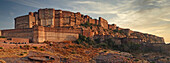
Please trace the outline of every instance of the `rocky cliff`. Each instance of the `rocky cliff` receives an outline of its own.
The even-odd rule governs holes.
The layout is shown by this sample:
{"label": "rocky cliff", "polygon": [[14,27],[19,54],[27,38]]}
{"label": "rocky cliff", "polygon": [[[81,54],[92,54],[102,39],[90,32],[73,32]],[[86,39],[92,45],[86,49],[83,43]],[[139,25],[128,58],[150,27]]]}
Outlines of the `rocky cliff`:
{"label": "rocky cliff", "polygon": [[112,38],[112,40],[113,40],[118,44],[131,42],[136,43],[165,43],[164,40],[164,38],[163,37],[159,37],[151,34],[143,33],[135,31],[129,30],[131,29],[124,29],[119,27],[114,24],[110,25],[108,25],[108,29],[106,29],[99,25],[97,25],[91,24],[87,26],[85,25],[81,26],[78,28],[87,29],[88,29],[92,31],[93,33],[93,39],[99,39],[101,42],[105,40],[106,39]]}

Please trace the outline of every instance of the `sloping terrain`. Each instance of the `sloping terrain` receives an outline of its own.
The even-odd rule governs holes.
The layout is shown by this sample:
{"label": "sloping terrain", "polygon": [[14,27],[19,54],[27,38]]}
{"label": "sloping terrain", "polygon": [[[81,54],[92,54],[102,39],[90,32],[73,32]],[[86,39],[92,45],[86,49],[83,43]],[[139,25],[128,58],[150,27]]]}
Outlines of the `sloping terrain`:
{"label": "sloping terrain", "polygon": [[135,62],[135,58],[130,54],[129,53],[116,51],[103,49],[99,48],[86,47],[82,45],[78,44],[71,43],[67,44],[69,43],[55,43],[57,44],[49,45],[46,47],[38,47],[40,48],[36,47],[21,47],[17,49],[13,50],[14,49],[1,49],[0,52],[1,53],[0,60],[3,60],[7,62],[8,63],[22,63],[29,62],[27,63],[36,62],[41,62],[39,61],[32,61],[27,58],[30,56],[51,56],[55,58],[55,59],[54,63],[62,62],[77,63],[75,62],[82,63],[88,63],[90,62],[95,63],[95,62],[99,63],[108,62],[112,62],[112,61],[120,63],[121,62]]}

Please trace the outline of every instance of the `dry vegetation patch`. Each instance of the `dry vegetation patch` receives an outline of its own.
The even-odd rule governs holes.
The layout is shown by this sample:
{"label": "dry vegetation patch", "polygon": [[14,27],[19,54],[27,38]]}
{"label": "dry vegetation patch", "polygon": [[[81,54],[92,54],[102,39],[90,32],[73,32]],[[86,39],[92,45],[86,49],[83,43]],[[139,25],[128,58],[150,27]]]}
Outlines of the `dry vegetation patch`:
{"label": "dry vegetation patch", "polygon": [[0,58],[7,57],[20,57],[27,56],[25,55],[29,53],[27,53],[28,51],[27,50],[19,49],[1,49],[0,52]]}

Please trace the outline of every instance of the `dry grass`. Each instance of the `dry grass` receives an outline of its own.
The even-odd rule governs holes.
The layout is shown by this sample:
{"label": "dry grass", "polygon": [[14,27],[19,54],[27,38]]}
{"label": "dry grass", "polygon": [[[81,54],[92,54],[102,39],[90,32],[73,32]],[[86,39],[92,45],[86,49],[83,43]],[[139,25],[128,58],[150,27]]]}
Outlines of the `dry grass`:
{"label": "dry grass", "polygon": [[[4,49],[0,50],[0,58],[7,57],[22,57],[27,55],[28,53],[29,52],[27,50],[19,49]],[[27,52],[27,53],[23,53],[26,52]]]}

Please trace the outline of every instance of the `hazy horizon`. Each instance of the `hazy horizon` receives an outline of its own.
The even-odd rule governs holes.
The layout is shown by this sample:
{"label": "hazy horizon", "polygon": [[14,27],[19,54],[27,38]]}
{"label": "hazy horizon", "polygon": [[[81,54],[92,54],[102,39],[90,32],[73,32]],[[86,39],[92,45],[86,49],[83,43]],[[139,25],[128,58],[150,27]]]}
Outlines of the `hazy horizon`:
{"label": "hazy horizon", "polygon": [[169,30],[170,24],[170,11],[169,13],[170,7],[170,1],[166,0],[120,0],[92,0],[67,0],[23,0],[1,0],[0,3],[1,4],[0,9],[1,7],[0,14],[1,12],[0,19],[0,30],[5,29],[10,29],[14,28],[14,18],[19,16],[26,15],[30,12],[36,12],[41,8],[52,8],[70,11],[75,12],[79,12],[85,15],[88,15],[92,17],[93,18],[103,17],[104,18],[110,23],[108,24],[115,24],[122,28],[128,28],[134,31],[138,31],[140,32],[147,33],[155,35],[162,37],[164,37],[166,43],[170,42],[170,28]]}

